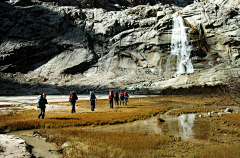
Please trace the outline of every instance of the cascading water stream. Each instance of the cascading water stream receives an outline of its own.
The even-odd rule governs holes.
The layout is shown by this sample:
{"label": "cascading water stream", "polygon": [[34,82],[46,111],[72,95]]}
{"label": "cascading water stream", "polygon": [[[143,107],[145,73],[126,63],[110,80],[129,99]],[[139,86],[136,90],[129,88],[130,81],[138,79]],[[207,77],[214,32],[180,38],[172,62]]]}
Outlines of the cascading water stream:
{"label": "cascading water stream", "polygon": [[172,55],[170,54],[167,59],[166,68],[166,72],[169,73],[171,72],[171,67],[170,62]]}
{"label": "cascading water stream", "polygon": [[159,75],[157,76],[161,76],[162,69],[161,68],[161,64],[162,60],[160,58],[159,67]]}
{"label": "cascading water stream", "polygon": [[178,15],[178,12],[177,12],[173,14],[173,25],[171,41],[171,55],[176,55],[177,57],[177,70],[175,74],[174,75],[175,77],[185,73],[193,73],[194,71],[193,66],[191,62],[191,59],[189,58],[191,50],[192,50],[192,46],[190,45],[189,44],[187,37],[187,35],[185,31],[186,27],[185,28],[184,23],[182,17]]}

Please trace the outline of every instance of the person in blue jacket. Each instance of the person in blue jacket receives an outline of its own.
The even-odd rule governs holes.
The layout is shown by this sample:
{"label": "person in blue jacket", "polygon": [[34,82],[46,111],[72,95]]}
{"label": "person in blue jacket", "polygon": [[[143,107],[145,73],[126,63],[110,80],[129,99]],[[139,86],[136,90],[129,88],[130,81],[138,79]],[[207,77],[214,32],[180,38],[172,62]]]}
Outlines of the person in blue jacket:
{"label": "person in blue jacket", "polygon": [[89,100],[91,108],[91,111],[94,111],[95,107],[95,100],[97,100],[96,95],[95,97],[94,91],[90,91],[90,95]]}

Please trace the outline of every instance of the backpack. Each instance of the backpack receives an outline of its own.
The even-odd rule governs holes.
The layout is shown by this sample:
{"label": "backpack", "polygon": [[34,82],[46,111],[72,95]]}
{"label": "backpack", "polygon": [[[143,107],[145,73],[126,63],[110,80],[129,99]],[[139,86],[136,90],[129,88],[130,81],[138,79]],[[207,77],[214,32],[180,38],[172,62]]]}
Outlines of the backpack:
{"label": "backpack", "polygon": [[117,91],[114,97],[114,98],[118,100],[119,98],[118,92]]}
{"label": "backpack", "polygon": [[43,102],[42,95],[39,95],[38,98],[37,104],[37,108],[41,108]]}
{"label": "backpack", "polygon": [[93,94],[91,90],[90,92],[90,100],[92,99],[96,99],[95,98],[94,92]]}
{"label": "backpack", "polygon": [[90,99],[95,99],[93,92],[90,96]]}
{"label": "backpack", "polygon": [[109,93],[109,99],[115,98],[114,97],[114,95],[112,90],[110,90]]}
{"label": "backpack", "polygon": [[120,93],[120,98],[122,101],[124,97],[123,93]]}
{"label": "backpack", "polygon": [[78,98],[75,92],[73,90],[70,94],[69,101],[70,102],[78,100]]}
{"label": "backpack", "polygon": [[75,92],[73,98],[74,96],[74,100],[78,100],[78,98],[76,94]]}

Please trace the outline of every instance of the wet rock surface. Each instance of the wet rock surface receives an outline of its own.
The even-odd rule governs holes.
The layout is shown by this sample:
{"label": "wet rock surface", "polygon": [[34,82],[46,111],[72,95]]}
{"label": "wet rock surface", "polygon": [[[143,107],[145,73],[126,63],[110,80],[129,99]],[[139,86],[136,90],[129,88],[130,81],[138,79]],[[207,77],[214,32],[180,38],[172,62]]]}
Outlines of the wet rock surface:
{"label": "wet rock surface", "polygon": [[47,138],[42,138],[42,137],[36,134],[33,134],[33,131],[29,130],[27,131],[18,131],[10,133],[13,134],[25,140],[31,150],[31,154],[35,157],[55,158],[59,158],[64,157],[58,152],[58,148],[54,144],[46,142],[45,139]]}
{"label": "wet rock surface", "polygon": [[27,145],[25,140],[21,139],[20,138],[13,135],[10,135],[0,134],[0,157],[13,157],[18,158],[23,157],[30,158],[33,156],[29,153],[29,149]]}

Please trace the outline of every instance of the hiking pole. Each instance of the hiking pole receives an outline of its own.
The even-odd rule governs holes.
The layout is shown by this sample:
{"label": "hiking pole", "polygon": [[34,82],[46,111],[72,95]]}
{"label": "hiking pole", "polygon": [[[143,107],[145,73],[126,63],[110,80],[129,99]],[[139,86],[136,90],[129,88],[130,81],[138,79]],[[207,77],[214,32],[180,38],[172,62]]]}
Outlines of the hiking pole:
{"label": "hiking pole", "polygon": [[95,104],[95,108],[96,110],[97,100],[96,98]]}

